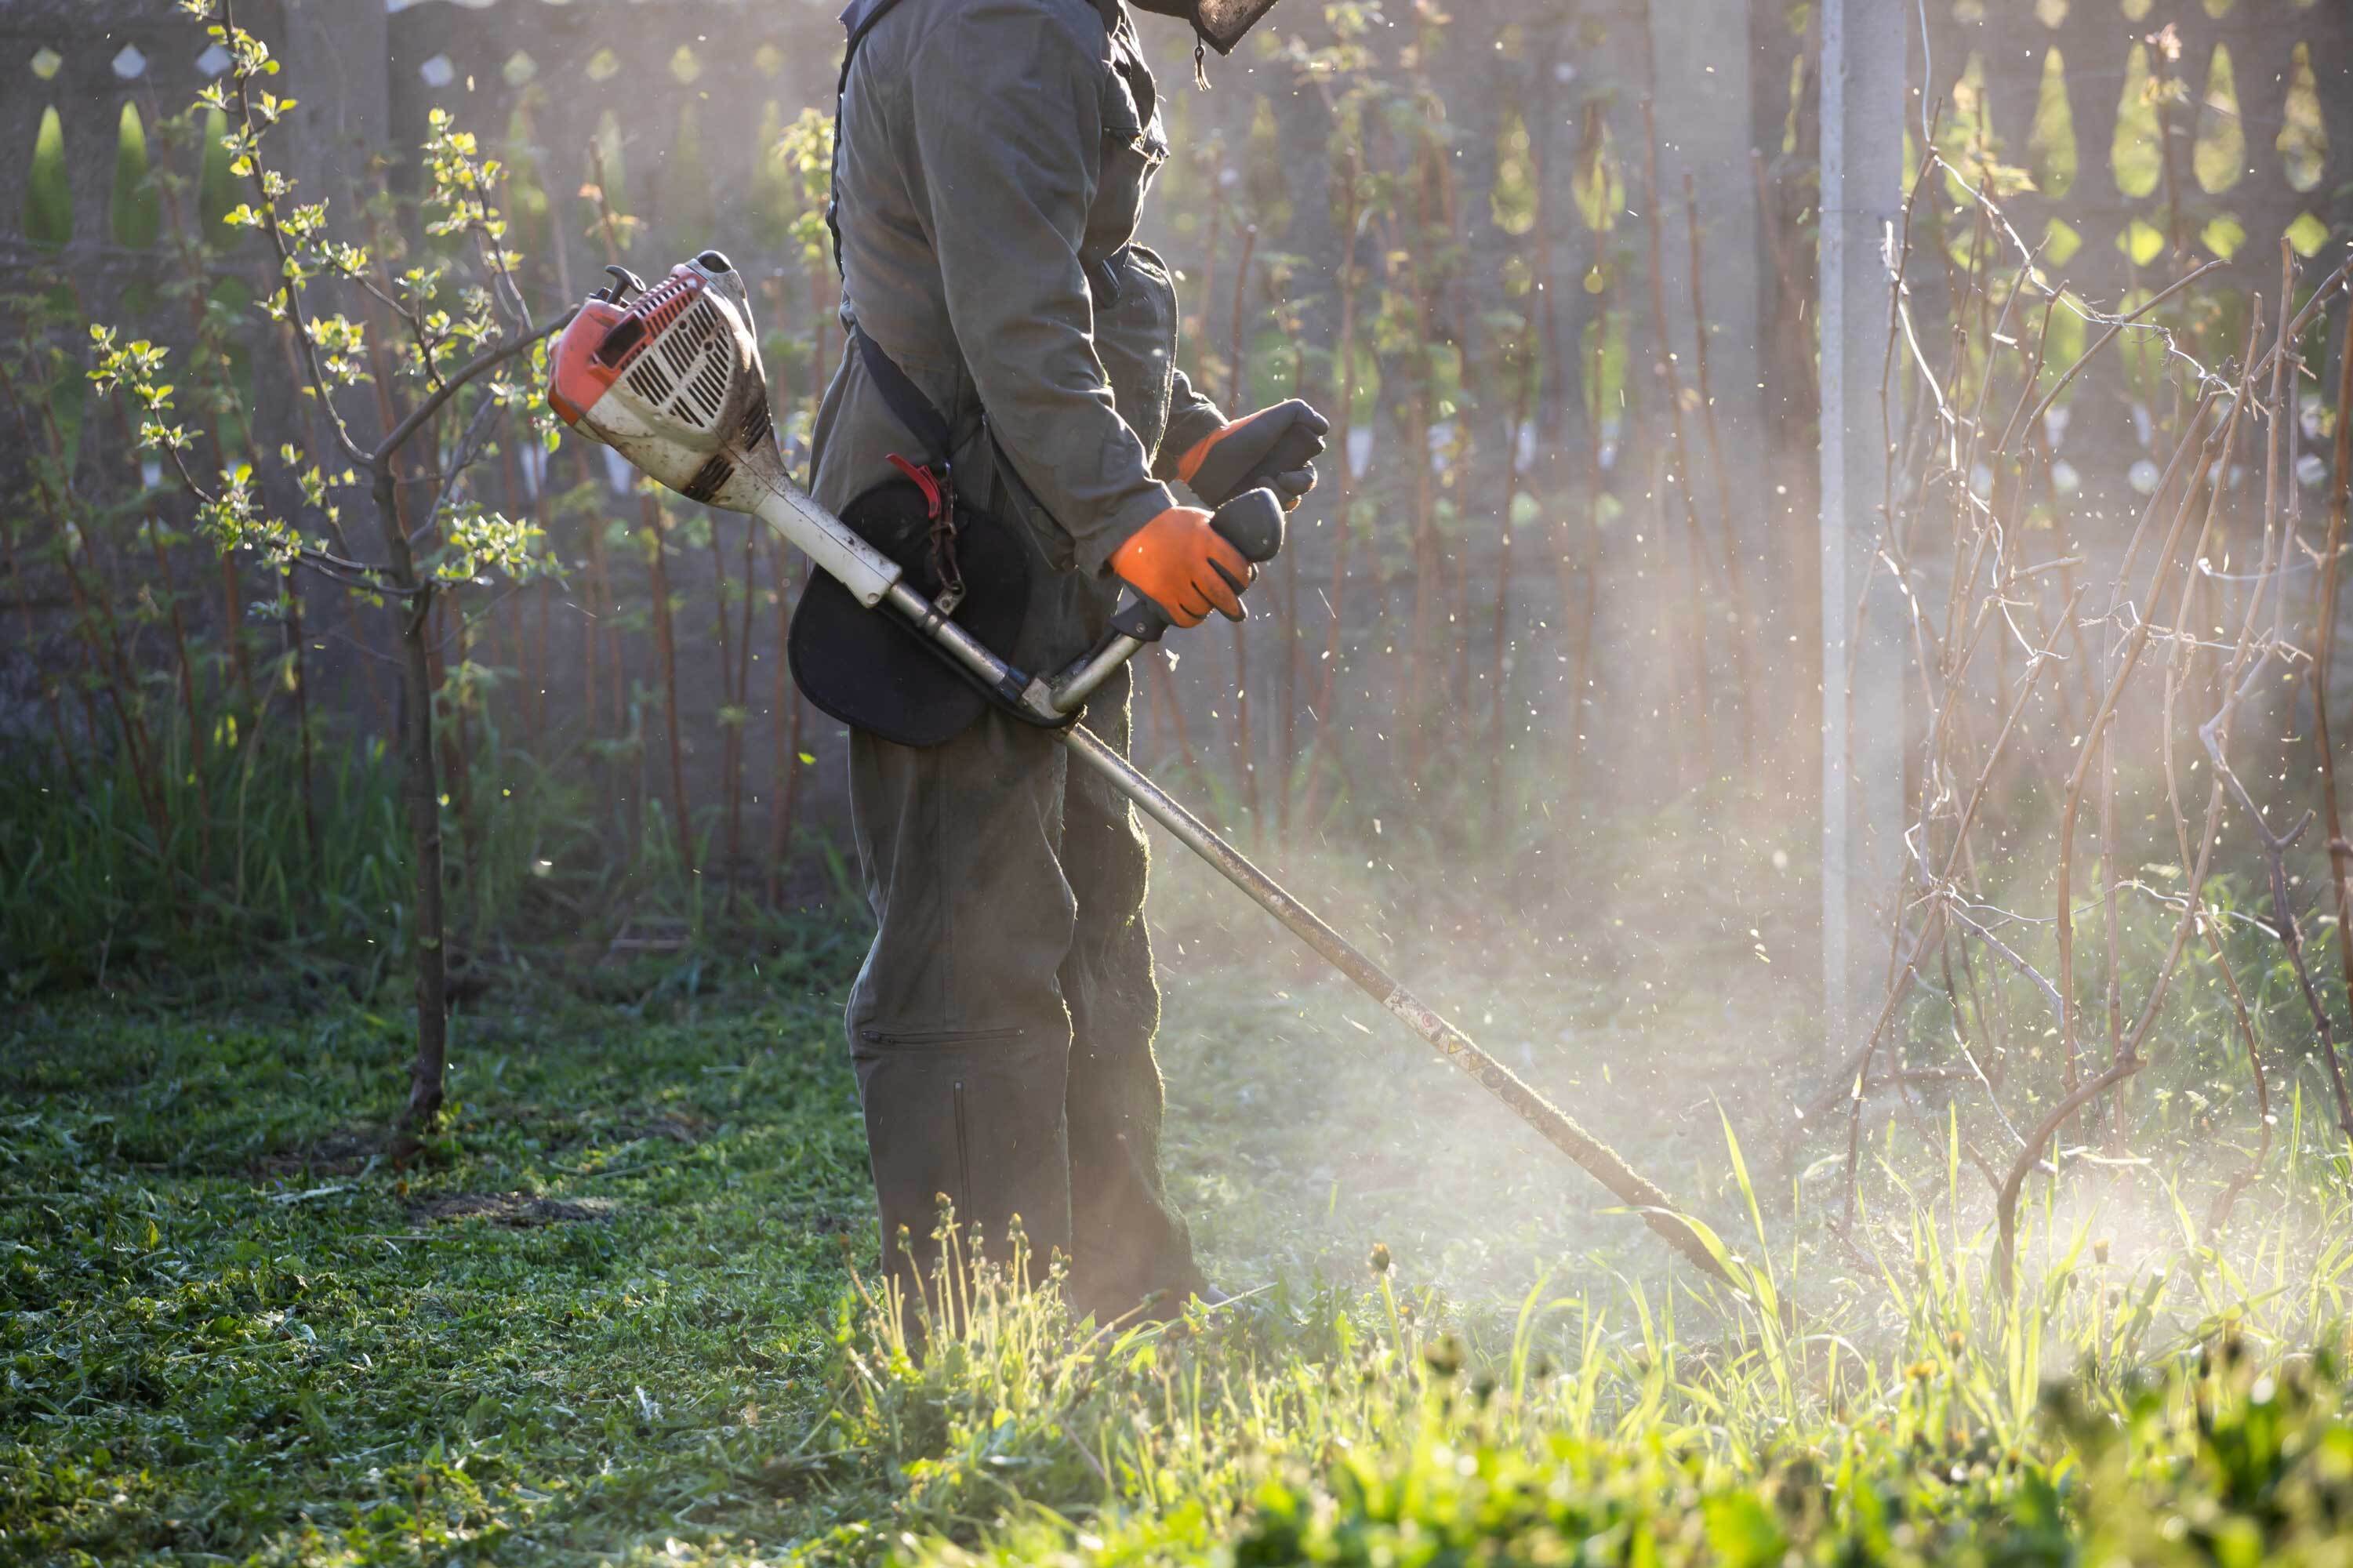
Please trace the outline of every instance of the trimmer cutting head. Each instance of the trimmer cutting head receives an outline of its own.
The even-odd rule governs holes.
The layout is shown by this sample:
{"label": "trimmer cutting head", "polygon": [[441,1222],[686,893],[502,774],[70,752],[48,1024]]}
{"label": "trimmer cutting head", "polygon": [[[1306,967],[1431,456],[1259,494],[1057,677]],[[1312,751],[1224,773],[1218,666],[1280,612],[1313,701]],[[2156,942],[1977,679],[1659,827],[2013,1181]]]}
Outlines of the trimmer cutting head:
{"label": "trimmer cutting head", "polygon": [[592,295],[564,331],[554,352],[548,396],[551,406],[572,428],[617,448],[635,467],[692,500],[729,510],[751,512],[786,482],[769,407],[765,381],[743,279],[722,253],[707,249],[649,289],[618,267],[613,285]]}

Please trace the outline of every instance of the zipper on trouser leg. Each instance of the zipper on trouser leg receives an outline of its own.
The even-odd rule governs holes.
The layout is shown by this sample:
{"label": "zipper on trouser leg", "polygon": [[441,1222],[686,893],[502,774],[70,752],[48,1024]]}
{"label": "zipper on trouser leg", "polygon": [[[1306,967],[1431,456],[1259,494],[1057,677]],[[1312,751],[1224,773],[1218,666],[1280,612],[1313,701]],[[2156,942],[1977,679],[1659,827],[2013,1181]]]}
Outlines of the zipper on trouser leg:
{"label": "zipper on trouser leg", "polygon": [[923,1046],[965,1045],[1018,1038],[1025,1031],[1019,1025],[982,1029],[886,1030],[865,1026],[859,1031],[860,1039],[868,1044],[892,1046]]}
{"label": "zipper on trouser leg", "polygon": [[[953,1081],[953,1112],[957,1187],[952,1200],[959,1236],[969,1235],[972,1219],[968,1212],[972,1190],[969,1168],[969,1141],[967,1131],[965,1084],[961,1079]],[[958,1257],[954,1279],[944,1282],[943,1296],[951,1286],[959,1300],[964,1300],[966,1285],[965,1273],[972,1260],[959,1257],[963,1250],[960,1245],[953,1247],[947,1256]],[[969,1302],[964,1300],[964,1314],[968,1322]]]}
{"label": "zipper on trouser leg", "polygon": [[970,1224],[968,1206],[971,1202],[971,1182],[969,1167],[969,1143],[965,1081],[958,1079],[953,1085],[955,1130],[958,1189],[955,1196],[958,1223],[965,1225]]}

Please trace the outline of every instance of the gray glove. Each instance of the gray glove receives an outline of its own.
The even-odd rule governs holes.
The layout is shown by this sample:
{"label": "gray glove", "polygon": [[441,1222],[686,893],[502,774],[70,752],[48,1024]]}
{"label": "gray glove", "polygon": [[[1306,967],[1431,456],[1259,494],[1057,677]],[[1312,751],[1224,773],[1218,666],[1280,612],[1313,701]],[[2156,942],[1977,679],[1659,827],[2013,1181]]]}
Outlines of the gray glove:
{"label": "gray glove", "polygon": [[1330,421],[1304,402],[1294,397],[1228,424],[1201,439],[1178,463],[1177,474],[1206,504],[1215,507],[1247,490],[1262,487],[1274,489],[1287,510],[1294,509],[1315,484],[1314,458],[1324,451]]}

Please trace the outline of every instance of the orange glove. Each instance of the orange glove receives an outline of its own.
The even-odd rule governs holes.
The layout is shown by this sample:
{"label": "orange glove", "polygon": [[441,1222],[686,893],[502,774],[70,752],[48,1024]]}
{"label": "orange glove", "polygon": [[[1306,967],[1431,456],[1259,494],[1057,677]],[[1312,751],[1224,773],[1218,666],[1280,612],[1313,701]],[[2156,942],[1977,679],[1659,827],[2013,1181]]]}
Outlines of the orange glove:
{"label": "orange glove", "polygon": [[1255,567],[1212,527],[1212,514],[1206,510],[1178,506],[1159,513],[1121,545],[1110,560],[1115,574],[1159,606],[1180,628],[1198,626],[1213,607],[1232,621],[1244,618],[1239,595],[1255,577]]}

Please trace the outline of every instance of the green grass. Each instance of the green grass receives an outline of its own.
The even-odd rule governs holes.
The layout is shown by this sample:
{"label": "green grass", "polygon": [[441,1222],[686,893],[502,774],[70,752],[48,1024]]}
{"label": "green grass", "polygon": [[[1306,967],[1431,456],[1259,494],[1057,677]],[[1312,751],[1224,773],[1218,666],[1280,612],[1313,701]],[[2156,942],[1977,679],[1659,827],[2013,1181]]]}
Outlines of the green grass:
{"label": "green grass", "polygon": [[[0,1559],[24,1563],[146,1554],[404,1562],[696,1531],[698,1509],[760,1531],[788,1530],[795,1505],[759,1479],[823,1405],[845,1237],[871,1229],[853,1090],[831,1042],[846,948],[838,934],[763,964],[757,992],[712,1012],[674,987],[643,1011],[547,993],[459,1021],[453,1125],[420,1168],[395,1173],[375,1152],[396,1103],[406,1045],[399,1019],[354,1008],[188,1022],[88,1004],[16,1019],[0,1038]],[[659,976],[638,974],[616,992],[658,992]],[[455,1217],[488,1198],[501,1215]]]}
{"label": "green grass", "polygon": [[1858,1260],[1825,1240],[1807,1182],[1779,1204],[1764,1174],[1776,993],[1717,963],[1687,995],[1581,973],[1454,974],[1432,996],[1607,1134],[1725,1238],[1764,1298],[1799,1302],[1795,1330],[1670,1268],[1636,1222],[1359,1000],[1289,963],[1174,869],[1156,896],[1168,964],[1172,1175],[1217,1279],[1254,1291],[1241,1308],[1163,1326],[1090,1329],[993,1276],[925,1351],[873,1289],[876,1241],[837,1001],[858,956],[854,931],[810,924],[769,956],[510,976],[458,1018],[451,1127],[411,1169],[378,1156],[406,1056],[402,1012],[331,1002],[179,1005],[153,992],[33,1005],[0,1030],[0,1562],[789,1562],[1387,1563],[1506,1562],[2340,1562],[2353,1508],[2353,1433],[2331,1364],[2352,1283],[2344,1167],[2325,1131],[2283,1123],[2283,1152],[2230,1233],[2206,1234],[2158,1176],[2073,1172],[2032,1212],[2018,1294],[2000,1295],[1968,1178],[1874,1125]]}

